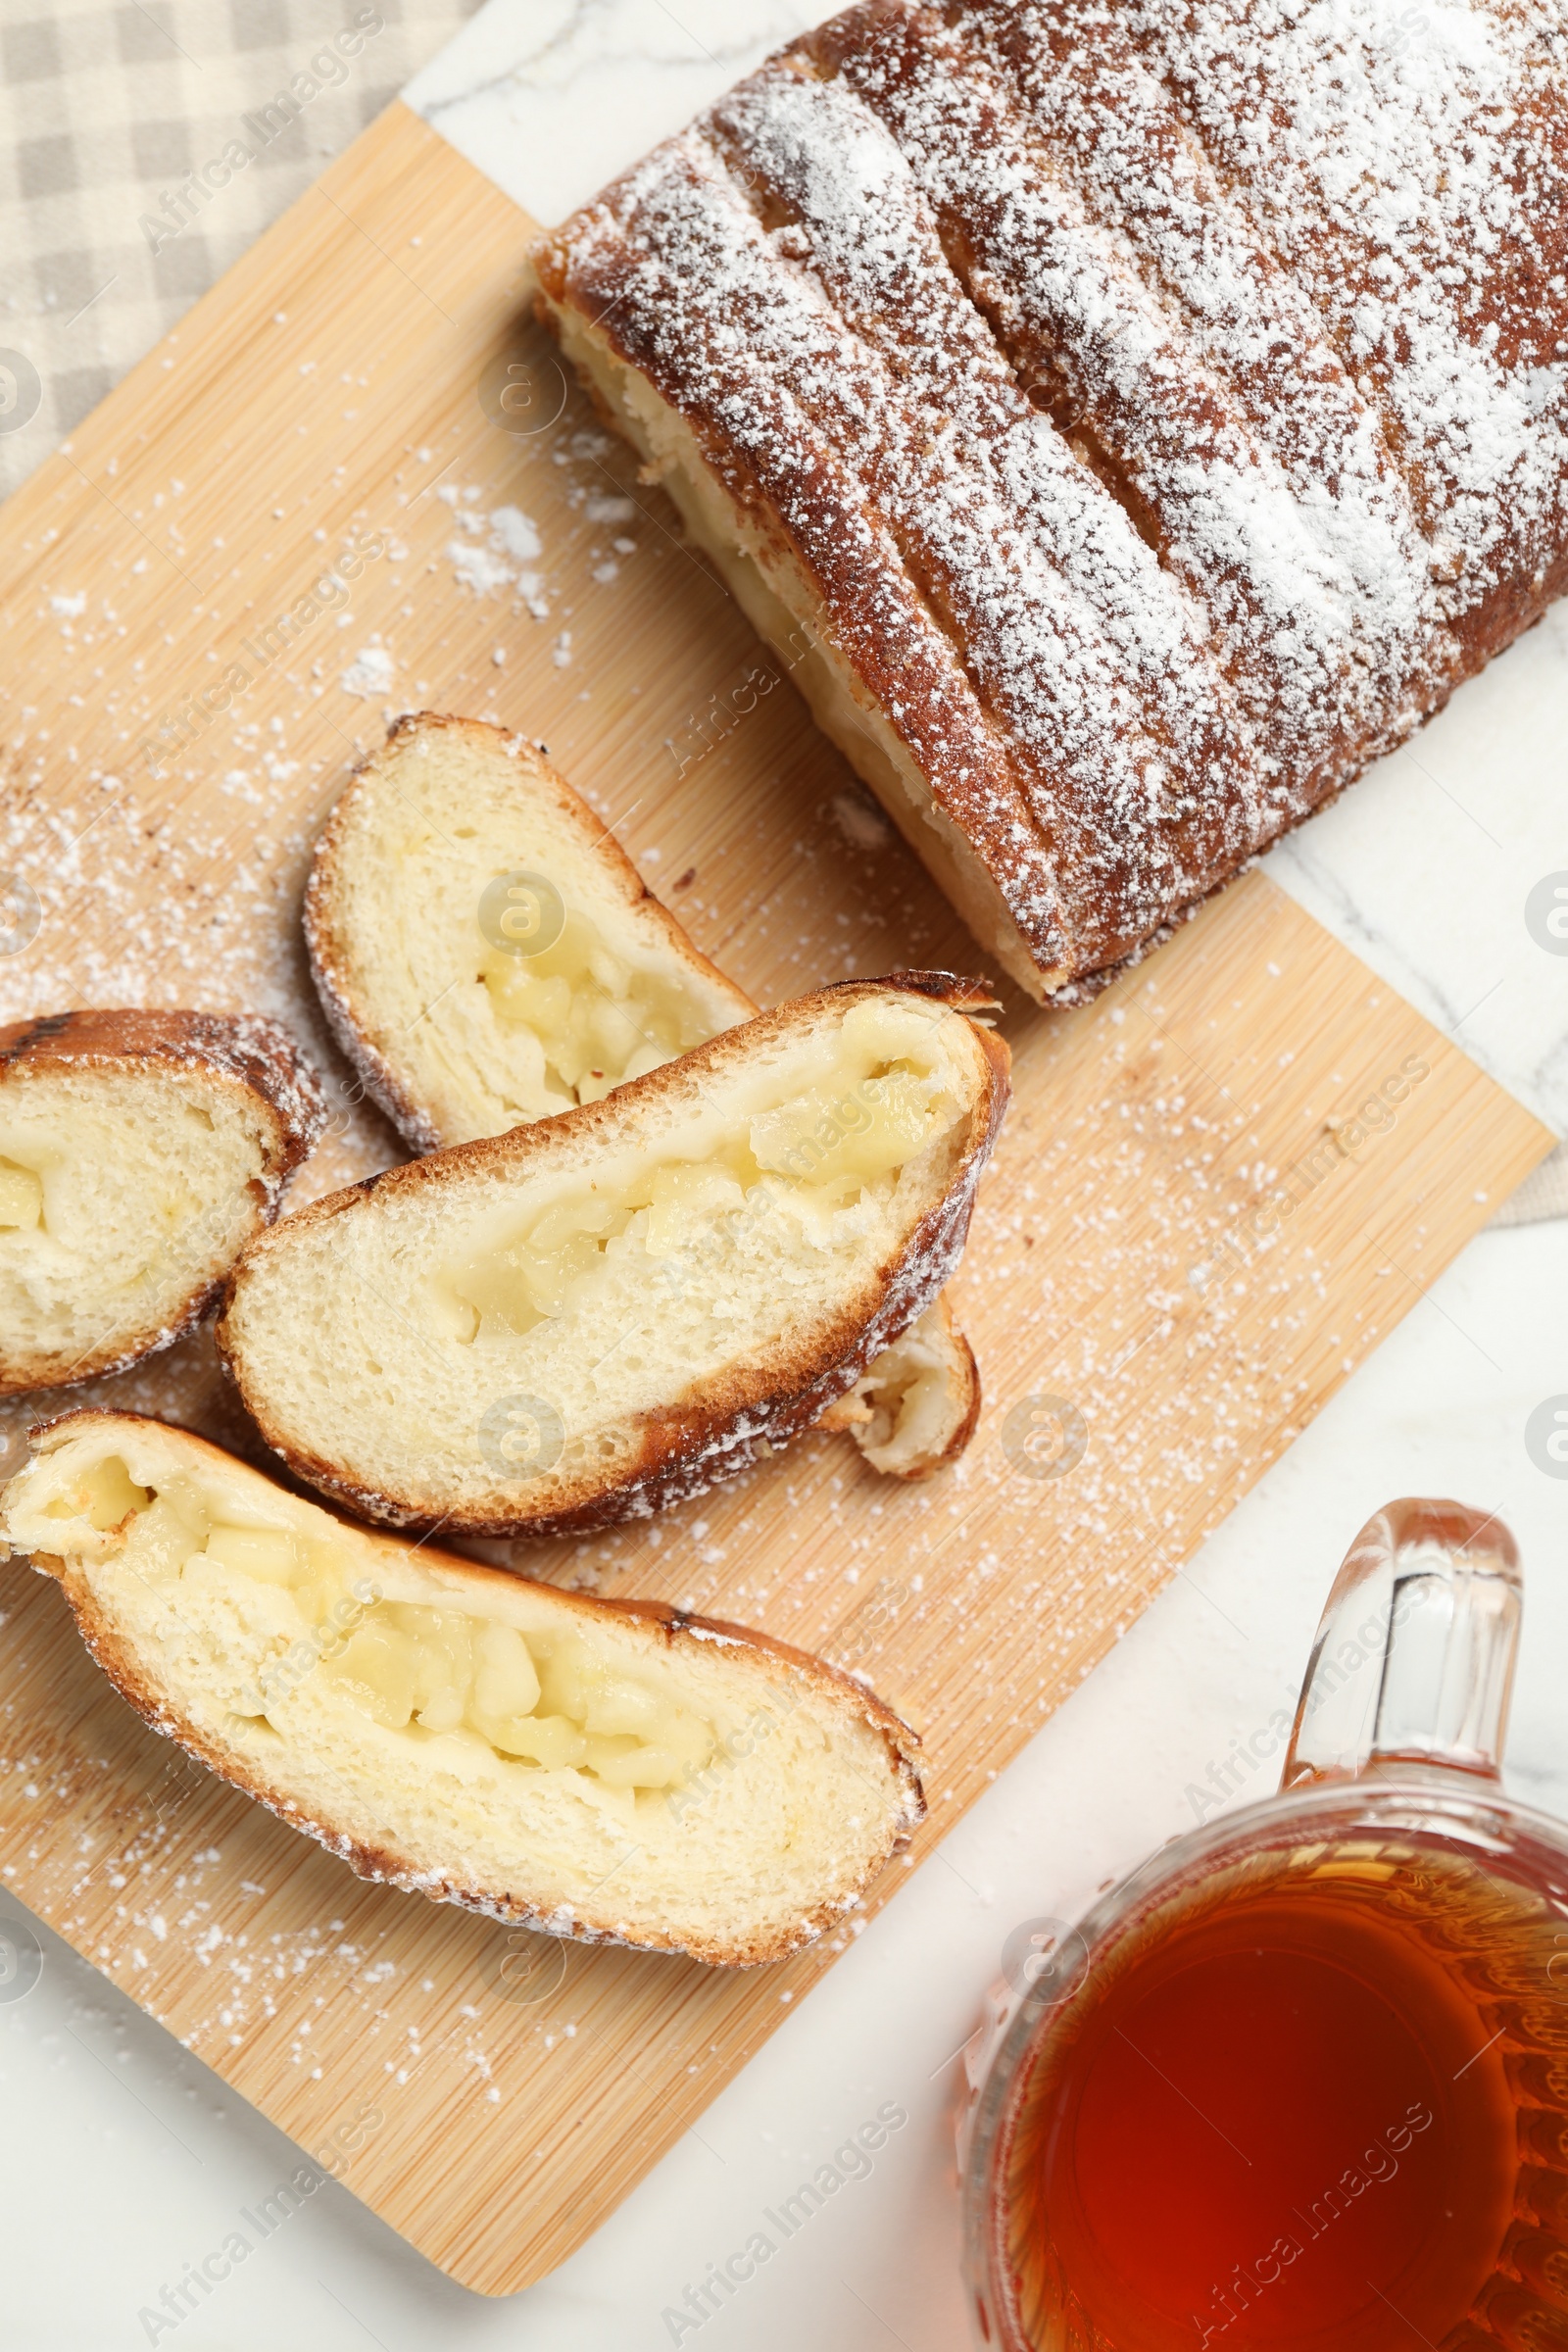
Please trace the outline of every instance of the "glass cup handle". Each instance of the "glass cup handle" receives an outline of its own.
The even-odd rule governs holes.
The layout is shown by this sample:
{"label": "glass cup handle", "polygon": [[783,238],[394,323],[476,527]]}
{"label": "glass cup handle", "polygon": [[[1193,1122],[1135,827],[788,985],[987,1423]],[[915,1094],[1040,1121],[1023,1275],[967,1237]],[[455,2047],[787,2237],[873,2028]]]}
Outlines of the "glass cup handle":
{"label": "glass cup handle", "polygon": [[1497,1518],[1446,1500],[1404,1498],[1385,1506],[1362,1529],[1345,1559],[1326,1604],[1310,1656],[1282,1775],[1281,1789],[1388,1770],[1456,1770],[1496,1782],[1510,1697],[1522,1606],[1522,1582],[1515,1540]]}

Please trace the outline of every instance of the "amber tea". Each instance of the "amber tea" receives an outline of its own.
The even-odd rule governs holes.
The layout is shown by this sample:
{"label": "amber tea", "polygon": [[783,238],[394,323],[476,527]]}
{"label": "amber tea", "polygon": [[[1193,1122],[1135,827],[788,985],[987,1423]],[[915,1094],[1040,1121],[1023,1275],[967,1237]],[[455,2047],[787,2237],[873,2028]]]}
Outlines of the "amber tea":
{"label": "amber tea", "polygon": [[[1442,1848],[1354,1841],[1252,1857],[1146,1920],[1097,1965],[1020,2093],[1005,2165],[1006,2235],[1027,2342],[1147,2352],[1260,2352],[1267,2347],[1367,2352],[1444,2345],[1466,2321],[1488,2337],[1487,2308],[1530,2276],[1543,2315],[1568,2313],[1568,2246],[1555,2228],[1568,2199],[1563,2123],[1568,2091],[1568,1983],[1560,1996],[1551,1971],[1568,1976],[1568,1933],[1545,1898]],[[1558,2317],[1541,2346],[1568,2341]]]}
{"label": "amber tea", "polygon": [[966,2266],[980,2342],[1003,2352],[1568,2352],[1568,1832],[1507,1798],[1497,1773],[1520,1618],[1521,1583],[1513,1540],[1494,1519],[1453,1503],[1408,1500],[1389,1505],[1359,1535],[1333,1588],[1309,1663],[1278,1796],[1172,1843],[1099,1903],[1002,2022],[966,2146]]}

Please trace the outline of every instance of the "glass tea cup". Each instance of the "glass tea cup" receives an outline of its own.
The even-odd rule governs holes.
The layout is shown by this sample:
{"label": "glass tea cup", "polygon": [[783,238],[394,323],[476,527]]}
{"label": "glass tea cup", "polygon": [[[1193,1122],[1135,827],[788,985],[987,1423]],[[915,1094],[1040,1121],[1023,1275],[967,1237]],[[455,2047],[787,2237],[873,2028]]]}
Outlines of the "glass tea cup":
{"label": "glass tea cup", "polygon": [[1522,1607],[1517,1549],[1499,1522],[1448,1501],[1401,1500],[1381,1511],[1358,1536],[1334,1585],[1311,1652],[1278,1794],[1172,1841],[1096,1905],[996,2017],[962,2141],[966,2283],[978,2342],[1005,2352],[1568,2352],[1568,1829],[1506,1798],[1497,1774]]}

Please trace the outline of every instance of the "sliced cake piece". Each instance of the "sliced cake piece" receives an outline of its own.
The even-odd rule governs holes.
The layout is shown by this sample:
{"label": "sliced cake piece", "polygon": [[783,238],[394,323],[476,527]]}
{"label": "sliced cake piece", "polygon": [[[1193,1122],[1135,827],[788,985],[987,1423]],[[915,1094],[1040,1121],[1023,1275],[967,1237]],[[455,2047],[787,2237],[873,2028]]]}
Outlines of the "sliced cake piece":
{"label": "sliced cake piece", "polygon": [[973,1434],[981,1406],[981,1386],[974,1356],[944,1294],[894,1343],[870,1363],[851,1391],[828,1407],[817,1426],[850,1432],[871,1465],[883,1474],[920,1480],[960,1456]]}
{"label": "sliced cake piece", "polygon": [[749,1017],[757,1008],[702,954],[643,883],[611,832],[532,744],[486,723],[425,712],[399,719],[383,749],[363,762],[335,806],[317,849],[304,907],[312,970],[331,1026],[371,1095],[419,1152],[468,1141],[602,1099],[615,1087]]}
{"label": "sliced cake piece", "polygon": [[[648,892],[612,834],[528,742],[487,723],[424,713],[398,719],[383,750],[362,763],[327,820],[306,893],[306,926],[314,974],[332,1028],[374,1097],[421,1153],[496,1133],[591,1100],[758,1013],[758,1005],[700,954],[678,921]],[[871,1365],[836,1418],[878,1469],[918,1477],[963,1450],[979,1411],[979,1383],[972,1353],[945,1308],[920,1318],[920,1349],[941,1356],[941,1370],[902,1348],[896,1366]]]}
{"label": "sliced cake piece", "polygon": [[915,1735],[876,1698],[818,1660],[753,1633],[648,1603],[595,1601],[346,1524],[194,1436],[134,1415],[75,1413],[35,1435],[33,1457],[0,1496],[0,1532],[61,1585],[91,1651],[122,1694],[160,1732],[369,1878],[561,1936],[640,1945],[732,1966],[775,1960],[810,1941],[850,1908],[923,1816]]}
{"label": "sliced cake piece", "polygon": [[301,1476],[377,1519],[491,1535],[574,1529],[639,1515],[702,1491],[814,1420],[930,1303],[955,1266],[1006,1096],[1007,1049],[973,1017],[990,1000],[951,975],[906,975],[835,986],[755,1018],[590,1105],[434,1155],[311,1204],[254,1245],[236,1270],[218,1335],[226,1360],[265,1438]]}
{"label": "sliced cake piece", "polygon": [[324,1114],[319,1089],[281,1029],[267,1020],[184,1011],[112,1010],[57,1014],[0,1029],[0,1396],[65,1385],[118,1370],[175,1340],[205,1313],[242,1248],[275,1215],[283,1181],[314,1145]]}

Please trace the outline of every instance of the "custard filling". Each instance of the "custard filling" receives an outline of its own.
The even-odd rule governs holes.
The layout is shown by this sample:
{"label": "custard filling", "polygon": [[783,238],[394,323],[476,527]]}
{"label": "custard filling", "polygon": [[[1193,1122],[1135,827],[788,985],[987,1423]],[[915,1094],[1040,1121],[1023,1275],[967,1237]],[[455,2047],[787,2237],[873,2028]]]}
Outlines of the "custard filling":
{"label": "custard filling", "polygon": [[514,956],[491,946],[482,953],[479,974],[503,1029],[531,1032],[543,1054],[547,1091],[559,1099],[561,1108],[601,1100],[615,1087],[660,1066],[706,1040],[712,1033],[710,1021],[679,983],[664,974],[634,966],[610,949],[595,924],[580,909],[568,908],[560,935],[536,955]]}
{"label": "custard filling", "polygon": [[626,1791],[667,1789],[683,1784],[713,1757],[719,1731],[650,1673],[631,1674],[598,1654],[590,1633],[570,1627],[534,1634],[447,1602],[427,1605],[385,1599],[355,1572],[348,1549],[328,1537],[235,1520],[233,1499],[180,1476],[156,1489],[134,1483],[122,1458],[110,1455],[83,1473],[43,1514],[58,1521],[83,1517],[98,1534],[126,1534],[134,1521],[151,1572],[192,1587],[242,1578],[286,1596],[292,1607],[266,1609],[270,1654],[231,1702],[234,1715],[286,1731],[291,1697],[305,1673],[327,1677],[336,1695],[384,1730],[415,1740],[440,1735],[482,1744],[504,1763],[591,1774],[606,1788]]}
{"label": "custard filling", "polygon": [[716,1245],[726,1220],[785,1211],[818,1244],[828,1240],[832,1216],[887,1182],[952,1126],[956,1105],[917,1042],[918,1013],[891,1021],[883,1007],[862,1004],[847,1016],[831,1070],[776,1102],[736,1109],[716,1139],[710,1128],[694,1157],[683,1154],[678,1132],[627,1178],[567,1186],[511,1229],[484,1233],[480,1246],[437,1268],[430,1289],[442,1325],[462,1343],[524,1335],[540,1322],[592,1311],[595,1283],[612,1250],[662,1262]]}
{"label": "custard filling", "polygon": [[36,1171],[8,1157],[0,1159],[0,1231],[36,1231],[43,1222],[44,1195],[42,1176]]}

